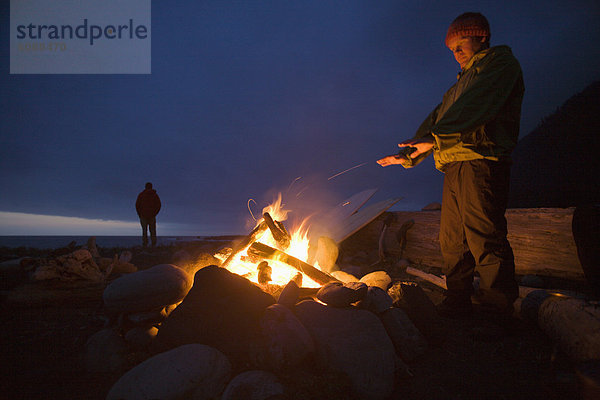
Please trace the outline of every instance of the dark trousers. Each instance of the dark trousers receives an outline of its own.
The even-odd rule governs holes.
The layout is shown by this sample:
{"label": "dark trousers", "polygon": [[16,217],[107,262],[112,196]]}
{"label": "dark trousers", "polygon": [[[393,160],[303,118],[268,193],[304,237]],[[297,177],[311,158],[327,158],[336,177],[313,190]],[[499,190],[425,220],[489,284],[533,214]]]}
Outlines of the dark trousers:
{"label": "dark trousers", "polygon": [[142,231],[143,245],[145,248],[148,244],[148,235],[147,231],[150,230],[151,241],[152,247],[156,246],[157,239],[156,236],[156,219],[155,217],[148,219],[140,217],[140,222],[142,227]]}
{"label": "dark trousers", "polygon": [[472,283],[475,271],[480,275],[480,294],[482,302],[499,307],[507,307],[518,297],[518,287],[514,274],[515,269],[513,252],[507,238],[507,224],[504,216],[508,200],[510,173],[510,164],[506,162],[498,162],[481,159],[476,160],[450,163],[445,171],[439,240],[444,262],[444,271],[446,275],[449,296],[470,296],[473,291]]}

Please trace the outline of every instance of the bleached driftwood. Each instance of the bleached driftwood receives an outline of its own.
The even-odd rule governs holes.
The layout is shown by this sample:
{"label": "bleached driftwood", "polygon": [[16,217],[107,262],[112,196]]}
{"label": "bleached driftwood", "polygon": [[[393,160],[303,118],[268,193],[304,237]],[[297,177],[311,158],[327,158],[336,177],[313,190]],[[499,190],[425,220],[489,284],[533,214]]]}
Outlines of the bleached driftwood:
{"label": "bleached driftwood", "polygon": [[[574,208],[559,209],[555,208],[538,208],[534,209],[509,209],[506,213],[508,228],[508,239],[511,244],[515,257],[516,273],[522,275],[530,274],[580,280],[584,280],[584,273],[579,261],[571,227]],[[420,264],[435,267],[442,267],[443,263],[438,240],[441,211],[421,211],[417,212],[395,211],[395,222],[388,228],[386,242],[386,252],[391,256],[408,259],[414,264]],[[348,247],[364,250],[375,249],[379,247],[378,241],[386,215],[384,214],[347,239]],[[415,223],[406,232],[405,248],[403,252],[397,237],[403,223],[411,220]],[[373,254],[373,262],[378,255]]]}

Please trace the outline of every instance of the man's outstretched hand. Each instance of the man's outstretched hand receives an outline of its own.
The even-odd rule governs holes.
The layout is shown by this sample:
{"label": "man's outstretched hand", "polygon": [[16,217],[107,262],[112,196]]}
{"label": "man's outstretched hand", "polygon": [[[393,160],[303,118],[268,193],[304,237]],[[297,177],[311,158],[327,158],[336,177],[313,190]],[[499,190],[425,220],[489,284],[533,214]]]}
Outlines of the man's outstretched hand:
{"label": "man's outstretched hand", "polygon": [[[412,147],[416,149],[407,156],[414,158],[421,154],[425,153],[433,148],[434,142],[433,138],[425,138],[423,139],[412,139],[406,140],[398,144],[398,147],[402,148],[407,147]],[[405,155],[399,154],[387,156],[377,161],[378,164],[384,167],[390,165],[401,164],[408,161]]]}
{"label": "man's outstretched hand", "polygon": [[406,161],[407,161],[406,157],[405,157],[401,155],[390,155],[378,160],[377,159],[377,163],[383,167],[396,164],[401,164]]}

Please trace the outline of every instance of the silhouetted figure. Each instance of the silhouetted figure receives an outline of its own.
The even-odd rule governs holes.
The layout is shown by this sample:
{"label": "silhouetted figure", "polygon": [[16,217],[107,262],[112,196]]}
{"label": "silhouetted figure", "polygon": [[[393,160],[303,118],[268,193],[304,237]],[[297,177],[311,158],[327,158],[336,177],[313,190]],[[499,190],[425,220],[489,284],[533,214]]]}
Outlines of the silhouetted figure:
{"label": "silhouetted figure", "polygon": [[[511,159],[510,155],[518,140],[521,108],[524,86],[520,65],[507,45],[490,47],[490,28],[487,20],[482,14],[469,12],[461,15],[452,22],[447,32],[445,43],[460,66],[457,83],[448,90],[440,103],[421,124],[413,138],[397,144],[404,152],[380,159],[378,163],[383,166],[399,164],[407,168],[414,167],[433,152],[436,168],[445,174],[443,190],[439,239],[448,289],[445,300],[437,310],[447,316],[466,316],[472,312],[472,300],[506,315],[512,314],[512,305],[518,294],[513,253],[507,238],[507,224],[504,216],[508,198]],[[480,274],[479,293],[472,299],[474,273]]]}
{"label": "silhouetted figure", "polygon": [[139,194],[136,201],[136,210],[139,217],[142,228],[143,242],[143,246],[147,248],[148,242],[148,236],[147,232],[149,227],[152,247],[156,246],[156,216],[159,212],[161,208],[161,202],[159,197],[153,188],[152,183],[148,182],[145,185],[145,190],[140,193]]}

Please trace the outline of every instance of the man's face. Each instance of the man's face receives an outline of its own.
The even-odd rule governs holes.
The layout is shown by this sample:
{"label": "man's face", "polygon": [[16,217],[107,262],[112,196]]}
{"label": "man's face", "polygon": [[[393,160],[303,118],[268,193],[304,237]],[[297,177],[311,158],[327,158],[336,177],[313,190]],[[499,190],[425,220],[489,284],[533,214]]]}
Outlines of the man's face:
{"label": "man's face", "polygon": [[460,64],[461,68],[464,68],[466,64],[470,61],[473,56],[483,48],[485,40],[485,37],[481,38],[469,37],[457,37],[450,40],[448,47],[452,51],[457,62]]}

